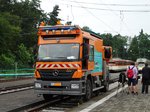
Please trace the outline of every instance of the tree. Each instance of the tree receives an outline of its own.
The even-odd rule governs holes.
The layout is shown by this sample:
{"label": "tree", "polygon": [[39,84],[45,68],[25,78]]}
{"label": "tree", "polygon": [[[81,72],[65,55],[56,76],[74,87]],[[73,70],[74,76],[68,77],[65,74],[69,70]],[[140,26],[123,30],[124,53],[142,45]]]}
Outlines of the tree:
{"label": "tree", "polygon": [[49,25],[56,25],[58,21],[62,20],[59,18],[58,17],[59,12],[60,10],[58,5],[55,5],[52,12],[48,13],[49,18],[47,19],[49,19],[48,22]]}
{"label": "tree", "polygon": [[0,50],[0,54],[4,54],[8,52],[10,50],[12,52],[16,50],[17,46],[18,42],[19,43],[18,41],[20,37],[21,28],[20,27],[20,21],[18,21],[18,18],[20,17],[13,15],[12,15],[9,13],[1,13],[0,18],[0,30],[1,28],[0,32],[1,36],[0,34],[0,46],[1,44]]}
{"label": "tree", "polygon": [[[0,30],[0,46],[1,44],[0,51],[0,58],[4,60],[2,61],[7,63],[12,61],[7,61],[10,60],[21,62],[19,63],[22,64],[28,65],[26,64],[29,62],[33,62],[33,56],[31,50],[28,49],[32,49],[35,44],[37,44],[37,30],[35,27],[39,20],[41,15],[44,15],[43,11],[40,8],[40,1],[38,0],[0,0]],[[27,59],[29,59],[27,62],[27,63],[23,62],[21,57],[22,56],[18,55],[18,49],[20,49],[20,46],[17,46],[21,44],[22,42],[23,44],[26,49],[26,50],[30,55],[28,56],[32,57]]]}
{"label": "tree", "polygon": [[139,44],[138,42],[139,50],[139,56],[145,58],[149,58],[148,55],[149,55],[148,51],[149,49],[149,47],[150,43],[149,45],[150,40],[148,39],[149,37],[149,35],[145,33],[144,35],[143,29],[142,29],[138,37],[138,40]]}
{"label": "tree", "polygon": [[0,12],[7,12],[11,11],[12,6],[11,2],[12,4],[12,0],[0,0]]}
{"label": "tree", "polygon": [[102,34],[99,36],[103,39],[105,47],[106,46],[113,46],[113,38],[112,34],[106,33],[108,34]]}
{"label": "tree", "polygon": [[119,57],[124,59],[128,58],[126,56],[126,50],[125,46],[127,46],[127,37],[123,36],[120,35],[120,34],[113,36],[111,35],[113,34],[103,34],[99,35],[101,36],[104,42],[104,45],[107,46],[111,46],[113,50],[113,57]]}
{"label": "tree", "polygon": [[135,36],[132,40],[130,47],[128,51],[128,59],[130,59],[136,61],[136,60],[139,56],[139,52],[138,43],[138,38]]}
{"label": "tree", "polygon": [[10,53],[6,53],[8,54],[1,54],[0,57],[0,61],[1,59],[0,64],[0,69],[10,69],[14,68],[15,58],[15,56]]}
{"label": "tree", "polygon": [[142,28],[138,36],[135,36],[132,40],[129,50],[128,49],[129,58],[135,61],[137,58],[145,58],[150,59],[150,47],[149,49],[150,42],[150,38],[148,34],[144,33],[143,29]]}
{"label": "tree", "polygon": [[[19,61],[18,62],[21,67],[27,67],[29,64],[31,60],[31,58],[32,58],[30,53],[28,49],[27,51],[27,49],[23,43],[22,43],[18,46],[17,55]],[[16,59],[16,61],[17,61],[17,60]]]}
{"label": "tree", "polygon": [[87,26],[85,26],[81,29],[86,30],[92,30]]}
{"label": "tree", "polygon": [[21,37],[22,35],[20,42],[20,43],[24,43],[25,46],[27,46],[27,48],[33,47],[37,40],[36,36],[37,37],[36,33],[37,31],[36,27],[35,27],[39,20],[40,20],[40,16],[42,15],[42,11],[39,4],[40,4],[40,1],[38,0],[24,0],[23,2],[23,0],[20,2],[16,2],[13,7],[13,12],[11,12],[15,15],[19,16],[21,21],[21,30],[22,28]]}

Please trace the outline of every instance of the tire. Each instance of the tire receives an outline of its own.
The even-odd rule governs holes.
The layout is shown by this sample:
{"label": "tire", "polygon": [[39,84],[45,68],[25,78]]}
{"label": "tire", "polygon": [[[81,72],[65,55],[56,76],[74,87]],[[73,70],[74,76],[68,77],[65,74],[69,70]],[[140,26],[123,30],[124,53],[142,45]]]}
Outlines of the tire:
{"label": "tire", "polygon": [[104,84],[104,89],[103,87],[102,92],[107,92],[109,89],[109,82],[107,80]]}
{"label": "tire", "polygon": [[96,90],[98,91],[95,91],[94,95],[97,96],[99,96],[100,92],[100,90]]}
{"label": "tire", "polygon": [[83,102],[83,96],[74,96],[74,99],[80,104],[84,103]]}
{"label": "tire", "polygon": [[43,96],[44,100],[48,101],[52,99],[53,95],[49,94],[43,94]]}
{"label": "tire", "polygon": [[87,80],[86,84],[86,88],[85,101],[91,100],[90,99],[92,96],[92,92],[91,81],[89,80]]}

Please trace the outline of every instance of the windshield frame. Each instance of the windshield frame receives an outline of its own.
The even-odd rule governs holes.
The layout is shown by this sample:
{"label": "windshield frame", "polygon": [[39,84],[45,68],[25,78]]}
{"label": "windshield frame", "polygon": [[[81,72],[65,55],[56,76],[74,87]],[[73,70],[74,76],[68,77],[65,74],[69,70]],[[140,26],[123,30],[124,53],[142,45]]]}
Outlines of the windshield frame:
{"label": "windshield frame", "polygon": [[[76,59],[67,59],[67,56],[66,59],[44,59],[46,60],[42,59],[38,59],[39,57],[39,53],[40,45],[39,45],[38,49],[37,62],[61,62],[59,61],[64,62],[69,62],[80,61],[80,43],[52,43],[55,44],[73,44],[71,45],[76,44],[78,44],[79,47],[78,52],[78,58]],[[40,44],[42,45],[53,45],[51,44],[47,43],[49,44]],[[59,56],[58,55],[58,57],[59,57]]]}

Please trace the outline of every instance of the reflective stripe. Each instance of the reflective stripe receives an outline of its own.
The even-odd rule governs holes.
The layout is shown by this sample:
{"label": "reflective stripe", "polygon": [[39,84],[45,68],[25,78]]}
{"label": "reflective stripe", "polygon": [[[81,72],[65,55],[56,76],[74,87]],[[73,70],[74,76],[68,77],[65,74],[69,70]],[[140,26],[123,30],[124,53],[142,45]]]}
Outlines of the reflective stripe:
{"label": "reflective stripe", "polygon": [[37,63],[36,68],[77,68],[81,66],[78,64],[38,64]]}

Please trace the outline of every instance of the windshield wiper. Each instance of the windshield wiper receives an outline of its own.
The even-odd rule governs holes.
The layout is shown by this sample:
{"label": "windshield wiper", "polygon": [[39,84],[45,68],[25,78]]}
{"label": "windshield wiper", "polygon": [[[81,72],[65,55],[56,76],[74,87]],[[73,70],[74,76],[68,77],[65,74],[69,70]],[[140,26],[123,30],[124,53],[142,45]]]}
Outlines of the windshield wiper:
{"label": "windshield wiper", "polygon": [[45,60],[48,60],[52,58],[50,57],[43,57],[39,59]]}
{"label": "windshield wiper", "polygon": [[63,57],[59,56],[61,57],[54,57],[56,58],[67,59],[67,57]]}

